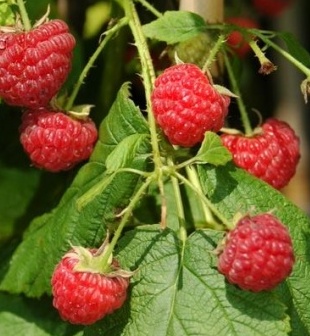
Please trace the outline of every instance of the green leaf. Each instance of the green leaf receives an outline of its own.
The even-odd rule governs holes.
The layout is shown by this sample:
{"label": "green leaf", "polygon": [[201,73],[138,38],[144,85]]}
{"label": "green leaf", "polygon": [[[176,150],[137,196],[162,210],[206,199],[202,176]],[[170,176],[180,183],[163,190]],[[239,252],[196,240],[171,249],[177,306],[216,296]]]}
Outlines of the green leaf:
{"label": "green leaf", "polygon": [[279,192],[263,182],[250,175],[243,170],[235,167],[231,164],[225,166],[213,168],[214,167],[199,166],[198,169],[201,181],[205,192],[210,200],[227,219],[232,219],[235,213],[240,212],[245,214],[250,211],[253,214],[271,211],[289,228],[293,241],[296,260],[292,275],[286,280],[289,288],[296,313],[309,332],[310,330],[310,288],[308,278],[310,271],[310,254],[309,250],[310,232],[310,218],[297,207],[293,204]]}
{"label": "green leaf", "polygon": [[206,24],[203,18],[195,13],[184,11],[166,11],[163,16],[154,21],[143,26],[143,32],[146,37],[157,40],[167,42],[165,43],[172,44],[181,42],[193,37],[199,33],[206,30]]}
{"label": "green leaf", "polygon": [[107,158],[106,163],[106,168],[108,173],[112,173],[123,167],[128,166],[139,154],[140,149],[141,151],[141,146],[146,146],[149,142],[146,141],[150,138],[147,134],[132,134],[127,137],[120,142],[110,154]]}
{"label": "green leaf", "polygon": [[225,146],[223,146],[221,139],[216,133],[212,132],[206,132],[204,139],[200,148],[197,154],[194,158],[196,162],[201,163],[209,163],[215,165],[223,165],[232,159],[232,155]]}
{"label": "green leaf", "polygon": [[81,328],[76,326],[69,325],[61,320],[56,310],[51,310],[52,303],[50,299],[32,300],[16,296],[0,293],[0,327],[1,335],[6,336],[82,336]]}
{"label": "green leaf", "polygon": [[0,163],[0,242],[4,240],[14,233],[18,229],[17,220],[21,218],[25,213],[30,202],[38,186],[40,178],[40,172],[34,169],[22,170],[16,169],[12,167],[6,167]]}
{"label": "green leaf", "polygon": [[[129,98],[128,86],[124,85],[121,89],[107,117],[103,122],[100,128],[99,140],[90,161],[82,167],[71,185],[64,194],[58,206],[50,212],[38,217],[32,222],[21,243],[17,248],[6,268],[6,272],[1,280],[0,289],[14,293],[24,293],[31,297],[37,297],[50,291],[50,280],[54,267],[61,257],[70,247],[70,243],[87,247],[98,246],[104,240],[106,227],[117,223],[116,214],[122,209],[126,207],[139,181],[139,175],[128,173],[119,173],[102,191],[96,195],[80,210],[77,205],[77,200],[105,178],[105,160],[121,140],[133,134],[149,131],[140,112]],[[130,168],[144,170],[147,163],[144,156],[137,158],[130,163]]]}
{"label": "green leaf", "polygon": [[85,336],[112,335],[127,336],[131,335],[140,336],[182,336],[197,335],[238,336],[242,335],[251,336],[282,336],[287,335],[289,328],[289,321],[285,311],[285,306],[277,299],[273,293],[254,293],[243,291],[227,283],[222,275],[217,271],[214,250],[223,234],[213,231],[205,230],[197,231],[190,236],[183,246],[173,231],[167,230],[161,231],[154,227],[142,227],[127,234],[122,240],[119,247],[119,260],[123,266],[130,266],[137,271],[132,280],[130,298],[123,308],[108,316],[95,325],[85,329]]}
{"label": "green leaf", "polygon": [[284,41],[287,47],[290,54],[304,65],[309,68],[310,66],[310,55],[308,51],[304,48],[292,33],[288,32],[278,32],[277,35],[278,36]]}

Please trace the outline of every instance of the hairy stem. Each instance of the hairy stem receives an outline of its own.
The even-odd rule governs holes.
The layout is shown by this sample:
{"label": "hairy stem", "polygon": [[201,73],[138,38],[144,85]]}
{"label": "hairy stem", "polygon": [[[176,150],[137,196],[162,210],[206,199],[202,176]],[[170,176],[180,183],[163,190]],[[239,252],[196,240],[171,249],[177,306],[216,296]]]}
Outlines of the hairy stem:
{"label": "hairy stem", "polygon": [[28,14],[26,9],[25,4],[23,0],[17,0],[17,4],[19,9],[19,11],[23,24],[24,28],[26,31],[30,31],[32,27]]}
{"label": "hairy stem", "polygon": [[149,178],[145,180],[136,193],[135,193],[130,202],[126,208],[122,213],[123,215],[121,220],[114,234],[112,239],[105,252],[104,258],[102,260],[102,264],[104,268],[108,263],[116,245],[121,235],[123,230],[129,219],[132,214],[133,211],[139,201],[142,197],[153,180],[152,176],[149,177]]}
{"label": "hairy stem", "polygon": [[224,57],[225,65],[226,67],[233,91],[233,93],[237,95],[239,97],[236,99],[241,117],[242,122],[244,129],[244,131],[246,135],[250,135],[253,133],[249,118],[247,112],[239,87],[239,86],[234,73],[229,59],[226,53],[225,52]]}
{"label": "hairy stem", "polygon": [[160,17],[162,16],[162,13],[161,13],[148,2],[145,0],[135,0],[140,3],[155,16],[159,18]]}
{"label": "hairy stem", "polygon": [[104,38],[101,42],[98,47],[92,55],[82,71],[75,86],[74,87],[72,92],[66,103],[65,107],[63,108],[67,111],[69,111],[72,107],[79,91],[81,87],[84,83],[84,80],[86,77],[91,68],[94,64],[96,60],[110,39],[124,26],[128,24],[128,22],[127,18],[123,18],[118,22],[111,28],[104,33],[105,37]]}
{"label": "hairy stem", "polygon": [[157,175],[157,181],[162,201],[162,226],[165,227],[165,201],[164,188],[162,176],[162,169],[163,165],[161,158],[159,147],[159,142],[156,124],[152,109],[151,96],[155,79],[155,72],[145,36],[142,31],[142,27],[136,10],[132,1],[128,0],[123,1],[126,16],[129,20],[129,25],[134,38],[140,59],[142,68],[142,77],[144,82],[146,105],[148,116],[148,121],[151,137],[151,141],[153,157],[153,161],[155,166],[155,175]]}
{"label": "hairy stem", "polygon": [[307,78],[310,78],[310,69],[303,64],[294,57],[289,53],[280,47],[262,34],[258,32],[256,35],[267,45],[273,48],[274,49],[291,63],[298,69],[303,73],[305,74]]}

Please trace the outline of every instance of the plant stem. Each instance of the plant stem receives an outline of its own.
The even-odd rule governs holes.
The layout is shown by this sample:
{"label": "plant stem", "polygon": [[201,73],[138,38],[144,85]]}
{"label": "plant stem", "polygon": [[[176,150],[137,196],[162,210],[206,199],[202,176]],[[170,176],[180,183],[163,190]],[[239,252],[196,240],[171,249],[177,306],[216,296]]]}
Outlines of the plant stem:
{"label": "plant stem", "polygon": [[297,68],[303,73],[305,74],[307,78],[310,78],[310,69],[304,65],[294,57],[290,54],[284,50],[276,44],[272,42],[269,38],[266,38],[263,34],[257,33],[259,34],[255,34],[267,45],[268,45],[274,49],[279,53]]}
{"label": "plant stem", "polygon": [[221,48],[222,45],[225,41],[225,36],[223,35],[219,35],[219,36],[216,43],[214,45],[210,51],[210,52],[206,61],[203,66],[202,70],[203,72],[207,72],[211,65],[214,61],[216,57],[217,54]]}
{"label": "plant stem", "polygon": [[[180,190],[180,186],[178,180],[175,176],[172,175],[170,176],[174,192],[177,211],[179,223],[179,236],[180,240],[184,243],[186,241],[187,235],[186,226],[185,215],[183,205],[182,198]],[[168,160],[169,166],[173,168],[174,164],[172,160]]]}
{"label": "plant stem", "polygon": [[139,2],[147,9],[152,13],[154,14],[154,16],[158,17],[158,18],[162,16],[162,13],[161,13],[148,2],[145,0],[137,0],[135,1]]}
{"label": "plant stem", "polygon": [[[177,172],[174,172],[175,176],[183,183],[190,187],[198,196],[204,203],[212,212],[212,213],[216,215],[219,220],[225,225],[227,229],[231,229],[232,228],[232,224],[223,216],[209,200],[200,189],[193,185],[192,182],[187,179],[182,175]],[[217,224],[218,225],[214,225],[214,229],[217,229],[222,230],[221,226]]]}
{"label": "plant stem", "polygon": [[136,193],[135,193],[130,202],[123,213],[123,216],[114,234],[112,239],[105,252],[104,258],[102,260],[102,264],[105,269],[106,264],[107,265],[110,258],[119,239],[125,226],[127,223],[132,213],[138,202],[149,186],[153,180],[153,176],[151,176],[146,180],[145,180]]}
{"label": "plant stem", "polygon": [[226,53],[224,53],[224,58],[225,64],[231,84],[232,85],[233,93],[237,95],[238,96],[237,101],[238,106],[241,117],[242,122],[244,129],[245,135],[250,135],[253,133],[252,129],[246,109],[236,78],[234,73],[229,59]]}
{"label": "plant stem", "polygon": [[84,80],[88,73],[91,68],[94,64],[99,55],[113,35],[119,31],[122,27],[128,24],[128,22],[127,18],[122,18],[111,28],[104,33],[105,37],[104,38],[101,42],[98,47],[92,55],[82,71],[75,86],[69,98],[68,99],[64,108],[65,111],[69,111],[72,107],[82,84],[84,84]]}
{"label": "plant stem", "polygon": [[23,24],[25,31],[30,31],[32,27],[25,5],[24,1],[22,0],[17,0],[17,4],[19,9],[19,11]]}
{"label": "plant stem", "polygon": [[153,89],[153,85],[155,80],[155,72],[151,57],[145,37],[142,31],[142,27],[136,10],[132,1],[128,0],[124,0],[123,3],[126,16],[129,20],[129,24],[134,38],[140,59],[142,68],[142,75],[144,83],[146,103],[146,105],[148,116],[148,121],[150,132],[153,157],[153,161],[155,166],[155,175],[157,175],[157,180],[160,193],[162,200],[162,227],[165,227],[165,203],[164,188],[162,176],[162,171],[163,165],[161,158],[158,141],[158,137],[156,124],[152,109],[151,98],[151,93]]}
{"label": "plant stem", "polygon": [[[202,190],[201,186],[195,167],[187,165],[185,169],[186,169],[187,175],[189,180],[192,184],[198,191],[199,189],[202,194]],[[199,200],[201,204],[202,211],[203,211],[206,223],[210,226],[214,226],[215,221],[213,217],[212,213],[209,208],[203,201],[200,197]]]}

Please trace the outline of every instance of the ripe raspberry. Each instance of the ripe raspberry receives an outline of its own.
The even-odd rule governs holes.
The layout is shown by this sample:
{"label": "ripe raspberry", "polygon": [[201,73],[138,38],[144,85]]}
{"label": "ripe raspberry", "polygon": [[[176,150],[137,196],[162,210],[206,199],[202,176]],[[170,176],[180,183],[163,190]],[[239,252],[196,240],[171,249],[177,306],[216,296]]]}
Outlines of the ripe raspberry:
{"label": "ripe raspberry", "polygon": [[[233,49],[236,54],[237,55],[241,58],[245,57],[251,49],[251,48],[244,35],[242,31],[236,30],[230,33],[227,38],[227,44]],[[228,23],[233,24],[242,28],[258,28],[258,23],[254,20],[250,18],[242,17],[231,17],[226,19],[227,24]]]}
{"label": "ripe raspberry", "polygon": [[75,39],[68,31],[68,27],[65,22],[58,20],[52,20],[26,32],[2,33],[0,35],[1,46],[0,49],[0,95],[7,104],[12,105],[33,108],[43,107],[47,105],[51,99],[58,91],[67,78],[69,72],[71,68],[72,51],[75,45]]}
{"label": "ripe raspberry", "polygon": [[300,157],[299,140],[291,127],[285,122],[270,118],[263,124],[261,128],[255,129],[253,137],[247,137],[243,135],[238,135],[222,134],[221,137],[223,143],[233,155],[233,160],[236,165],[246,170],[253,175],[265,181],[275,188],[280,189],[287,185],[290,180],[295,174],[297,165]]}
{"label": "ripe raspberry", "polygon": [[218,265],[218,269],[227,279],[230,283],[238,285],[241,289],[250,290],[256,292],[272,289],[289,276],[292,270],[294,262],[294,256],[292,242],[287,228],[274,216],[270,214],[261,214],[252,217],[248,216],[241,219],[233,230],[228,233],[222,253],[219,256]]}
{"label": "ripe raspberry", "polygon": [[252,0],[252,1],[254,8],[262,14],[268,16],[273,17],[278,16],[284,12],[287,8],[292,5],[294,0],[272,0],[274,1],[266,0]]}
{"label": "ripe raspberry", "polygon": [[155,87],[151,96],[153,111],[156,120],[172,144],[187,147],[191,147],[202,141],[206,131],[218,132],[223,125],[228,111],[228,106],[231,99],[227,96],[221,95],[209,81],[203,72],[195,64],[178,64],[166,69],[162,74],[158,76],[155,82]]}
{"label": "ripe raspberry", "polygon": [[[108,314],[110,314],[121,307],[125,301],[127,296],[127,290],[129,283],[129,276],[116,275],[120,265],[113,259],[110,273],[105,273],[98,270],[99,260],[96,261],[96,249],[86,249],[79,247],[65,254],[55,269],[51,280],[53,299],[53,305],[58,311],[63,320],[68,321],[73,324],[90,325],[101,319]],[[92,267],[91,262],[98,265]]]}
{"label": "ripe raspberry", "polygon": [[25,151],[29,156],[34,166],[45,169],[52,172],[57,172],[63,170],[68,170],[81,161],[88,159],[93,150],[94,144],[97,138],[97,130],[95,125],[91,119],[82,120],[74,119],[60,111],[56,112],[43,108],[42,109],[28,110],[23,113],[22,122],[20,128],[20,141]]}

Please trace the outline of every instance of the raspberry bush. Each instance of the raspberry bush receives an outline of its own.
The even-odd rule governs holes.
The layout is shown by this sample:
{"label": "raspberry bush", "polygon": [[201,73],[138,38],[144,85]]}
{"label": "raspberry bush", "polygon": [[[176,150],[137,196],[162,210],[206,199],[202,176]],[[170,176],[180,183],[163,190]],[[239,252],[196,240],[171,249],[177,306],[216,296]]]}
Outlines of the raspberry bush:
{"label": "raspberry bush", "polygon": [[[309,237],[310,217],[283,195],[281,188],[293,180],[300,156],[299,136],[290,125],[274,118],[265,120],[266,111],[254,112],[248,102],[255,92],[244,90],[242,70],[258,79],[275,71],[278,65],[272,61],[274,53],[280,55],[303,76],[295,92],[306,104],[310,90],[310,54],[290,33],[243,27],[226,22],[224,17],[209,21],[205,14],[176,9],[168,1],[156,7],[146,0],[129,0],[83,3],[79,8],[82,15],[76,18],[72,7],[66,14],[56,1],[0,1],[0,86],[2,130],[0,134],[1,151],[0,162],[0,334],[8,336],[93,336],[110,335],[203,336],[240,335],[297,336],[310,334]],[[31,45],[32,60],[36,65],[48,56],[65,62],[45,67],[44,78],[28,69],[29,39],[36,42]],[[259,21],[263,13],[257,13],[253,3],[240,0],[221,8],[228,17],[245,7]],[[231,33],[238,31],[251,49],[241,58],[227,41]],[[43,27],[52,22],[61,23],[67,43],[55,32]],[[190,63],[187,55],[195,55],[195,47],[199,48],[199,61]],[[42,46],[39,42],[47,38],[44,34],[55,36]],[[219,0],[208,0],[212,6],[223,6]],[[237,159],[236,153],[242,153],[243,167]],[[36,90],[15,90],[26,85]],[[225,138],[238,143],[233,149]]]}

